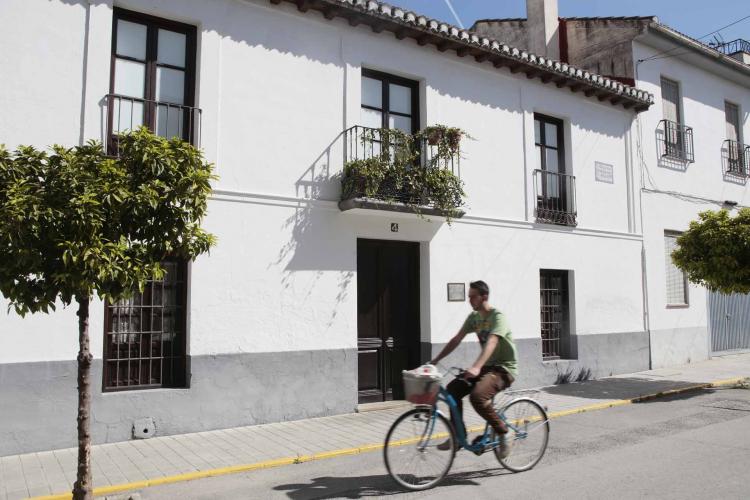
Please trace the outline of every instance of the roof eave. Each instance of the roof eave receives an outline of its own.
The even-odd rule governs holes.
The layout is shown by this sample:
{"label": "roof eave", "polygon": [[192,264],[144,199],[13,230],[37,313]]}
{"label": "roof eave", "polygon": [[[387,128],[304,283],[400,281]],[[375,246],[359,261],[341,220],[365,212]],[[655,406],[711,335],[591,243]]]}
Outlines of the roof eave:
{"label": "roof eave", "polygon": [[537,79],[546,84],[554,84],[559,88],[568,88],[573,92],[581,92],[587,97],[639,112],[644,111],[653,103],[653,96],[649,93],[569,65],[539,56],[436,20],[429,19],[404,9],[372,0],[270,0],[272,4],[293,3],[300,12],[319,11],[328,21],[338,17],[347,20],[350,26],[367,25],[376,33],[388,31],[399,39],[412,38],[420,45],[434,45],[440,52],[453,51],[460,57],[473,57],[478,63],[489,62],[496,68],[507,68],[513,73],[524,73],[530,79]]}

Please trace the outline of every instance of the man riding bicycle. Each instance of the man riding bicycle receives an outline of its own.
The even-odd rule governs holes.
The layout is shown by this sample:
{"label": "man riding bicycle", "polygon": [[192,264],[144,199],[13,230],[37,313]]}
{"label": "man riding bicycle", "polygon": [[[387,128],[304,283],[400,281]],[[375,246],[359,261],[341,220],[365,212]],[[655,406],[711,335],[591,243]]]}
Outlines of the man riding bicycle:
{"label": "man riding bicycle", "polygon": [[[451,353],[469,333],[477,333],[482,349],[481,353],[472,366],[459,377],[450,382],[446,388],[455,400],[459,411],[463,416],[462,398],[470,394],[470,401],[476,412],[486,420],[498,436],[500,453],[503,458],[508,456],[512,440],[507,438],[508,429],[504,422],[499,418],[492,405],[493,397],[499,392],[509,387],[514,381],[517,374],[517,351],[504,314],[488,304],[489,288],[485,281],[470,282],[469,301],[473,311],[467,318],[459,331],[430,363],[434,365]],[[438,449],[450,449],[450,441],[438,445]],[[451,416],[454,428],[458,425]]]}

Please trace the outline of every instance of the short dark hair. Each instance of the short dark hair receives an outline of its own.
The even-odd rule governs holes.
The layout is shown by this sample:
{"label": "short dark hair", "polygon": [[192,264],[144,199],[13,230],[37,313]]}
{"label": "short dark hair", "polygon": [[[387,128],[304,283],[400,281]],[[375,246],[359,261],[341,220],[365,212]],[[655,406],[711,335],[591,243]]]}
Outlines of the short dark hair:
{"label": "short dark hair", "polygon": [[476,290],[482,295],[489,295],[489,287],[486,282],[485,282],[481,280],[476,280],[478,281],[470,282],[470,288],[472,288]]}

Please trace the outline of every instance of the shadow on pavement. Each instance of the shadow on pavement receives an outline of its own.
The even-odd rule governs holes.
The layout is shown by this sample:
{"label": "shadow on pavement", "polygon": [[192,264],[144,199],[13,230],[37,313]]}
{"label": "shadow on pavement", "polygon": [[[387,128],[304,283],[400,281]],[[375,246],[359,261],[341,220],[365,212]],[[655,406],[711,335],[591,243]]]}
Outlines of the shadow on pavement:
{"label": "shadow on pavement", "polygon": [[[695,382],[667,380],[657,380],[641,378],[618,377],[573,383],[547,387],[540,389],[541,392],[553,395],[578,397],[589,399],[631,399],[641,396],[650,395],[666,391],[695,386]],[[687,398],[697,393],[691,392],[684,394]]]}
{"label": "shadow on pavement", "polygon": [[[357,499],[365,497],[379,497],[402,494],[411,492],[398,486],[388,474],[361,476],[327,476],[314,478],[308,483],[294,483],[275,486],[274,490],[287,492],[288,497],[295,500],[303,500],[341,498]],[[501,467],[479,471],[475,471],[456,473],[451,473],[433,490],[438,492],[441,487],[463,485],[477,485],[477,480],[511,473]]]}

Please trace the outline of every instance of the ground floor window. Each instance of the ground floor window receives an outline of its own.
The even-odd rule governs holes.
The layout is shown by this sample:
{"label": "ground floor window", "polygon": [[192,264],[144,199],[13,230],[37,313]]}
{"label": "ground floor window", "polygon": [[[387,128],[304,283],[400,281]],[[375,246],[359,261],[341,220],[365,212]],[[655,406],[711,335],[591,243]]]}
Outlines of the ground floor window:
{"label": "ground floor window", "polygon": [[570,338],[569,287],[569,271],[563,270],[549,270],[541,269],[540,274],[540,306],[542,349],[543,359],[548,360],[571,357]]}
{"label": "ground floor window", "polygon": [[169,261],[162,264],[166,271],[163,279],[149,281],[142,292],[129,299],[106,305],[105,326],[103,390],[140,389],[162,387],[186,387],[186,320],[187,264],[183,261]]}

